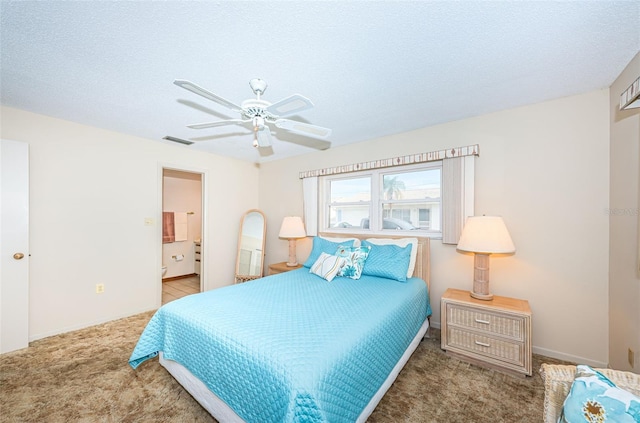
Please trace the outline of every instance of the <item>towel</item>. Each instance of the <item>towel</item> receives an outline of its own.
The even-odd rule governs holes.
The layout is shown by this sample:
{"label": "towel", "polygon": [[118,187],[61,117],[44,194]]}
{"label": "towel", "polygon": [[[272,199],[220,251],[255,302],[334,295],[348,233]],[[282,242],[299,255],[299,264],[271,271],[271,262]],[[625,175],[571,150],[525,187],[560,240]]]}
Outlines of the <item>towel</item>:
{"label": "towel", "polygon": [[175,241],[175,221],[173,212],[162,212],[162,224],[163,232],[162,243],[171,243]]}
{"label": "towel", "polygon": [[174,212],[175,236],[175,241],[187,241],[188,237],[188,221],[186,212]]}

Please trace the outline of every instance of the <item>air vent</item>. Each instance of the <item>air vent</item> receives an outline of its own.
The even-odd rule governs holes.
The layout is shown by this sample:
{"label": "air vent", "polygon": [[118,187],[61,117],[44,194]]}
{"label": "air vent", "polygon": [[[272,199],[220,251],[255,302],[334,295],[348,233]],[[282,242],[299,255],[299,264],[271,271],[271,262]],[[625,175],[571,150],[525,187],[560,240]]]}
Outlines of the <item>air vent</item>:
{"label": "air vent", "polygon": [[164,136],[163,139],[174,142],[186,145],[190,145],[194,144],[194,142],[178,138],[170,136]]}

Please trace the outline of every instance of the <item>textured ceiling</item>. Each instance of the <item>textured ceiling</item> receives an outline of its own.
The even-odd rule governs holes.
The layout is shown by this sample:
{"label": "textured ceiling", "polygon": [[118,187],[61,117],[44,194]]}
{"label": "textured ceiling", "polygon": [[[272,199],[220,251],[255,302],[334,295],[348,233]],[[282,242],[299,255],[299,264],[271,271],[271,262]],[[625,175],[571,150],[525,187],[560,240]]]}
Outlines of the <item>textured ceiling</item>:
{"label": "textured ceiling", "polygon": [[273,160],[311,152],[318,141],[275,129],[273,151],[260,151],[252,147],[252,133],[240,125],[195,130],[184,125],[238,117],[234,112],[174,85],[173,79],[187,79],[235,103],[254,96],[247,83],[258,76],[269,84],[263,99],[274,102],[297,92],[311,99],[316,107],[298,114],[293,119],[334,129],[329,140],[333,147],[532,103],[608,87],[640,49],[640,1],[534,1],[484,2],[326,1],[250,2],[222,1],[208,2],[94,1],[0,1],[1,101],[3,105],[169,143],[161,139],[166,135],[198,141],[189,148],[256,162]]}

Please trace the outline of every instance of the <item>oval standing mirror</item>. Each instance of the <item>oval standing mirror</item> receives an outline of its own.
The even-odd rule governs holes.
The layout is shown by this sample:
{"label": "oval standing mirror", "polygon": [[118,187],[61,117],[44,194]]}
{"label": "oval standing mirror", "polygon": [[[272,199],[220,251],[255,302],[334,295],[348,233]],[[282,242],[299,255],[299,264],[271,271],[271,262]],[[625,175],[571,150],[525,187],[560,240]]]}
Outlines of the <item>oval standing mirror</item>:
{"label": "oval standing mirror", "polygon": [[262,277],[264,261],[264,251],[266,228],[266,220],[264,214],[259,210],[253,209],[246,212],[241,221],[238,244],[235,283],[239,283],[244,282]]}

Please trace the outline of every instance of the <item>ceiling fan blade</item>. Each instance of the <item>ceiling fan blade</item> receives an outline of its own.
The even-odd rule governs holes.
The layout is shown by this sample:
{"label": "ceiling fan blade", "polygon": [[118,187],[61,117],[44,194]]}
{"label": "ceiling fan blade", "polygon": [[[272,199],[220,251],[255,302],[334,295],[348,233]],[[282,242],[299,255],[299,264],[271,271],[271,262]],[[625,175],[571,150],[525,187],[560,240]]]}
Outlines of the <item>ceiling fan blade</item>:
{"label": "ceiling fan blade", "polygon": [[174,80],[174,84],[187,90],[213,101],[226,107],[234,111],[238,112],[242,112],[242,108],[239,106],[209,91],[189,81],[185,80]]}
{"label": "ceiling fan blade", "polygon": [[295,94],[270,105],[265,110],[275,116],[288,116],[314,107],[313,103],[303,95]]}
{"label": "ceiling fan blade", "polygon": [[287,119],[279,119],[275,121],[275,126],[279,128],[287,130],[298,134],[320,138],[326,138],[330,135],[332,131],[331,129],[309,124]]}
{"label": "ceiling fan blade", "polygon": [[272,144],[272,139],[269,127],[265,125],[260,129],[256,132],[257,142],[259,147],[270,147]]}
{"label": "ceiling fan blade", "polygon": [[203,123],[187,125],[190,129],[202,129],[215,127],[228,125],[235,124],[241,124],[251,122],[250,120],[232,119],[230,120],[226,120],[214,122]]}

